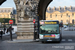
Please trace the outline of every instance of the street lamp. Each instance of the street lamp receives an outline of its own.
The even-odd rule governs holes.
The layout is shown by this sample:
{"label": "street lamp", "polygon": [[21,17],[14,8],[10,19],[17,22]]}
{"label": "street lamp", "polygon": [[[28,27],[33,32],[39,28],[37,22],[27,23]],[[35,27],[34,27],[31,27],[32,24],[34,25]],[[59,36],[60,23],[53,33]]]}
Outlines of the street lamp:
{"label": "street lamp", "polygon": [[[11,19],[12,21],[12,17],[13,13],[11,11],[10,16],[11,14]],[[11,25],[12,27],[12,24]]]}
{"label": "street lamp", "polygon": [[4,26],[4,35],[5,33],[5,17],[3,18]]}
{"label": "street lamp", "polygon": [[[12,29],[12,25],[11,23],[10,30],[10,36],[12,42],[12,31],[11,27]],[[12,14],[13,16],[12,11],[10,15],[11,15],[11,21],[12,19]]]}
{"label": "street lamp", "polygon": [[70,15],[68,16],[69,18],[69,31],[70,29]]}

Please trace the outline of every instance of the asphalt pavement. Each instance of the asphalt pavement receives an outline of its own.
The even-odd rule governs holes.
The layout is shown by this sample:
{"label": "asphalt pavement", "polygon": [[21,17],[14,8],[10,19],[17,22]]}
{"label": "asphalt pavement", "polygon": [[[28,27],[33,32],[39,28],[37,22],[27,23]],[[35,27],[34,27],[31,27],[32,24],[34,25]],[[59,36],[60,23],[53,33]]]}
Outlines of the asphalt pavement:
{"label": "asphalt pavement", "polygon": [[[75,31],[64,31],[64,27],[62,30],[62,39],[61,43],[51,42],[47,43],[35,42],[27,42],[29,43],[24,42],[16,43],[11,43],[5,41],[10,41],[10,36],[5,36],[3,37],[3,41],[0,40],[0,50],[75,50]],[[13,36],[13,39],[16,39],[17,37],[17,35],[15,33]]]}

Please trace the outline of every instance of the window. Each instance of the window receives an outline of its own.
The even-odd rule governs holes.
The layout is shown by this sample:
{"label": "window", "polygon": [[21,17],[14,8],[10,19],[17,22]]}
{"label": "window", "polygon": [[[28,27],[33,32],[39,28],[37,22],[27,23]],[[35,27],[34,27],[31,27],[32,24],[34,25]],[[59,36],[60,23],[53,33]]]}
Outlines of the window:
{"label": "window", "polygon": [[74,19],[72,19],[72,24],[74,24]]}
{"label": "window", "polygon": [[4,16],[5,18],[5,15]]}
{"label": "window", "polygon": [[0,13],[0,18],[2,16]]}
{"label": "window", "polygon": [[68,13],[66,15],[68,18]]}
{"label": "window", "polygon": [[8,14],[8,16],[9,16],[9,15]]}
{"label": "window", "polygon": [[66,22],[69,22],[67,19]]}
{"label": "window", "polygon": [[10,10],[7,11],[10,12]]}
{"label": "window", "polygon": [[61,13],[61,19],[62,17],[63,13],[62,15]]}
{"label": "window", "polygon": [[74,13],[72,13],[72,17],[74,17]]}
{"label": "window", "polygon": [[3,10],[0,11],[3,12]]}
{"label": "window", "polygon": [[57,14],[54,16],[57,17]]}
{"label": "window", "polygon": [[59,29],[58,31],[59,27],[59,25],[58,24],[52,25],[48,24],[50,25],[46,24],[48,25],[44,25],[40,26],[40,33],[44,34],[45,33],[50,33],[48,34],[55,33],[59,33]]}
{"label": "window", "polygon": [[51,13],[50,18],[52,18],[52,14]]}
{"label": "window", "polygon": [[5,12],[7,12],[6,9]]}
{"label": "window", "polygon": [[4,10],[3,11],[4,13]]}
{"label": "window", "polygon": [[66,24],[70,23],[69,22],[69,20],[66,20]]}
{"label": "window", "polygon": [[67,24],[69,21],[70,20],[66,20]]}

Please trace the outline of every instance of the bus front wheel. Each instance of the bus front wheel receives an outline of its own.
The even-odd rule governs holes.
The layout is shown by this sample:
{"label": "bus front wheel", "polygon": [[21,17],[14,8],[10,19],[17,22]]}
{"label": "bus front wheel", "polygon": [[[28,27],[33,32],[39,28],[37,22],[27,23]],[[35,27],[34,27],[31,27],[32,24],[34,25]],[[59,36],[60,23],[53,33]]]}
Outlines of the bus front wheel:
{"label": "bus front wheel", "polygon": [[42,43],[45,43],[45,41],[42,41]]}
{"label": "bus front wheel", "polygon": [[62,39],[61,34],[60,36],[60,40],[58,42],[60,43]]}

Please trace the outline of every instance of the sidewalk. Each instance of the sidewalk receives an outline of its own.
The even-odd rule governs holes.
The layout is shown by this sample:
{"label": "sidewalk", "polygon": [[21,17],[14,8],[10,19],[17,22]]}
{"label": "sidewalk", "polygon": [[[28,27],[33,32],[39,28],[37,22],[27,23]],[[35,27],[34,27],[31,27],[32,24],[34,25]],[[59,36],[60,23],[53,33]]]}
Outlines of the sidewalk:
{"label": "sidewalk", "polygon": [[[14,35],[17,30],[17,26],[11,26],[15,29],[12,31],[12,35],[13,33]],[[3,36],[10,35],[10,32],[6,33],[7,29],[5,32],[5,34],[3,34]],[[0,31],[1,31],[1,30],[0,29]],[[3,29],[3,31],[4,31],[4,30]]]}
{"label": "sidewalk", "polygon": [[39,42],[39,39],[34,40],[32,39],[13,39],[13,41],[6,41],[4,42],[13,43],[26,43],[35,42]]}
{"label": "sidewalk", "polygon": [[[6,36],[3,36],[2,40],[3,38],[3,42],[14,43],[27,43],[34,42],[38,42],[40,40],[38,39],[35,40],[31,39],[17,39],[17,35],[15,34],[13,34],[12,37],[13,41],[10,40],[10,35]],[[1,42],[1,37],[0,40]]]}
{"label": "sidewalk", "polygon": [[[12,31],[12,37],[13,41],[10,41],[10,32],[3,34],[3,42],[14,43],[19,43],[26,42],[24,43],[33,42],[38,42],[40,40],[38,39],[35,40],[31,39],[17,39],[17,35],[14,33],[17,31],[17,27],[16,26],[12,26],[14,29],[14,31]],[[5,32],[6,32],[6,31],[5,30]]]}

